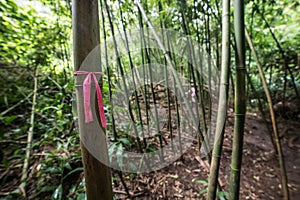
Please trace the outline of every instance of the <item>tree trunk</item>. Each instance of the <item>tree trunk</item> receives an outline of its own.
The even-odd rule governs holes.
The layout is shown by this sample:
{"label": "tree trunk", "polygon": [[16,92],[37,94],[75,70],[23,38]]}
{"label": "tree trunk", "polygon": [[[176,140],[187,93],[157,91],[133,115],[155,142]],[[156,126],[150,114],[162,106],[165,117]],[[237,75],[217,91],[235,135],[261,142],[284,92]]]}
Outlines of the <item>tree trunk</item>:
{"label": "tree trunk", "polygon": [[[94,113],[94,122],[85,124],[84,118],[83,98],[82,85],[82,79],[85,77],[79,76],[75,83],[76,87],[77,105],[78,114],[79,130],[81,137],[81,144],[82,158],[84,169],[86,188],[86,196],[88,200],[108,200],[113,198],[111,180],[110,168],[103,164],[100,160],[98,154],[92,154],[91,148],[84,142],[85,138],[91,137],[93,133],[101,135],[95,138],[96,148],[100,153],[102,158],[108,160],[107,147],[105,141],[105,137],[101,137],[104,133],[105,130],[98,124]],[[73,11],[72,15],[73,21],[73,32],[74,54],[74,71],[83,70],[79,68],[88,55],[99,43],[99,30],[98,7],[98,0],[73,0]],[[91,92],[91,107],[93,108],[95,102],[94,98],[95,92],[95,86]],[[93,58],[95,63],[100,63],[100,55]],[[85,67],[90,67],[95,68],[100,66],[82,66]]]}

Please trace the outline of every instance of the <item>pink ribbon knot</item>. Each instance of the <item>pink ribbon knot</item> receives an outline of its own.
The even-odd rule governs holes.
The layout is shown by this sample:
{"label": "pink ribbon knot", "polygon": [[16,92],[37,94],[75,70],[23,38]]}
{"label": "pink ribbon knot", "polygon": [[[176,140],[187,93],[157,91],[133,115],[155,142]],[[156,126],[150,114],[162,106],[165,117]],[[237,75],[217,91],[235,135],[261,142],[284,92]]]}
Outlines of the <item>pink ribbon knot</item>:
{"label": "pink ribbon knot", "polygon": [[93,72],[81,71],[77,71],[73,74],[78,75],[83,75],[81,74],[87,75],[83,83],[84,106],[85,118],[85,123],[88,123],[93,121],[93,117],[92,112],[90,100],[91,86],[91,78],[92,76],[95,84],[97,97],[98,106],[101,122],[103,128],[106,128],[106,120],[104,112],[104,108],[102,98],[101,90],[97,80],[96,75],[100,75],[103,73],[101,72]]}

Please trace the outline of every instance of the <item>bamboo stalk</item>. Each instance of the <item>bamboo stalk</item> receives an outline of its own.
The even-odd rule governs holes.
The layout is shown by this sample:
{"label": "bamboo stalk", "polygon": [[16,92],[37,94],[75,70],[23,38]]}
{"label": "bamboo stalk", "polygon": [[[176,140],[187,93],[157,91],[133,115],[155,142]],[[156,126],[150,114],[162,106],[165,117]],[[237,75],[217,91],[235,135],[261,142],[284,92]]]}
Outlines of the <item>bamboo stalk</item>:
{"label": "bamboo stalk", "polygon": [[[138,9],[138,16],[140,32],[140,44],[142,61],[143,75],[143,80],[144,90],[142,90],[142,92],[143,98],[145,102],[145,107],[148,108],[150,103],[149,102],[148,95],[146,95],[148,90],[147,89],[147,84],[146,77],[147,77],[145,61],[145,54],[147,53],[145,47],[144,31],[142,30],[144,30],[141,12]],[[149,124],[149,110],[147,109],[145,109],[146,117],[146,123]],[[147,132],[150,133],[150,126],[146,126],[147,128]],[[144,139],[144,145],[147,146],[146,139]]]}
{"label": "bamboo stalk", "polygon": [[104,46],[105,60],[105,64],[107,68],[108,87],[109,91],[109,97],[111,109],[110,113],[111,115],[111,119],[113,135],[114,136],[113,141],[116,141],[118,137],[117,131],[116,128],[114,111],[114,103],[112,100],[112,79],[111,81],[112,75],[112,71],[109,66],[108,60],[109,60],[108,56],[107,47],[107,35],[105,25],[105,21],[103,4],[102,0],[100,0],[100,5],[102,21],[102,26],[103,34]]}
{"label": "bamboo stalk", "polygon": [[[197,81],[199,86],[199,94],[198,96],[200,101],[201,111],[201,116],[203,123],[203,130],[205,136],[206,134],[208,129],[207,128],[206,118],[205,107],[204,93],[203,90],[204,86],[203,79],[200,75],[204,74],[203,73],[202,59],[201,57],[199,62],[200,68],[200,74],[198,73],[196,73],[197,77]],[[198,54],[201,55],[202,55],[200,51],[201,47],[200,46],[200,33],[198,24],[197,23],[196,30],[196,34],[198,41]],[[201,137],[200,133],[199,136]]]}
{"label": "bamboo stalk", "polygon": [[[93,0],[85,1],[73,0],[72,4],[73,8],[72,16],[73,24],[73,35],[74,67],[75,71],[80,70],[82,63],[88,55],[99,43],[99,28],[98,5],[98,0]],[[87,200],[102,199],[108,200],[113,198],[110,169],[106,165],[101,162],[91,153],[81,137],[80,143],[82,155],[82,160],[84,168],[86,195]],[[84,119],[83,96],[82,88],[77,88],[76,92],[77,100],[78,120],[80,136],[85,136],[89,135],[93,132],[98,134],[102,134],[102,137],[98,137],[96,142],[99,144],[99,150],[106,163],[108,163],[108,154],[105,137],[103,136],[105,133],[105,129],[99,126],[98,122],[94,122],[86,124]],[[95,99],[91,97],[91,104],[95,105]],[[100,56],[92,59],[94,59],[100,62]],[[76,79],[76,83],[80,80]],[[95,94],[93,91],[91,94]]]}
{"label": "bamboo stalk", "polygon": [[[179,92],[183,100],[187,107],[187,112],[191,117],[192,122],[195,124],[199,124],[197,128],[199,129],[200,127],[200,125],[196,119],[194,112],[193,112],[186,96],[183,89],[182,83],[178,75],[173,63],[168,54],[165,47],[161,41],[148,17],[139,0],[135,0],[135,2],[137,5],[141,13],[149,27],[152,32],[155,39],[158,44],[158,45],[162,51],[164,56],[165,56],[167,62],[170,70],[174,78],[176,83],[179,90]],[[201,141],[204,141],[203,144],[205,152],[206,154],[207,152],[207,157],[210,163],[211,160],[211,156],[210,153],[208,149],[207,142],[203,137],[200,136],[203,134],[199,134]]]}
{"label": "bamboo stalk", "polygon": [[[164,59],[164,74],[166,86],[167,103],[168,107],[168,117],[167,128],[170,133],[171,144],[172,150],[174,150],[173,137],[172,121],[171,110],[171,104],[169,84],[169,76],[167,68],[167,62],[165,58]],[[161,32],[162,36],[164,36],[164,30],[168,29],[167,28],[167,23],[162,21],[160,18],[160,22]],[[163,6],[160,0],[158,2],[158,10],[160,14],[163,10]],[[170,44],[168,32],[166,32],[166,44],[169,48],[170,50]],[[168,51],[168,53],[170,57],[170,53]],[[163,41],[165,41],[164,39],[163,37]]]}
{"label": "bamboo stalk", "polygon": [[246,108],[246,99],[245,76],[246,72],[245,59],[245,45],[244,22],[244,0],[234,0],[234,24],[236,44],[236,73],[235,96],[235,111],[234,132],[233,136],[232,157],[231,164],[230,185],[229,200],[239,200],[240,180],[240,176],[242,164],[243,144],[244,128]]}
{"label": "bamboo stalk", "polygon": [[[188,71],[189,81],[193,82],[194,83],[194,87],[197,98],[198,100],[199,98],[198,91],[200,91],[200,98],[202,111],[203,129],[203,134],[198,128],[198,147],[200,153],[201,145],[204,141],[205,136],[208,138],[206,122],[205,113],[204,101],[203,94],[203,84],[199,84],[199,88],[198,90],[197,83],[195,73],[195,69],[193,68],[193,64],[196,65],[194,47],[190,38],[188,37],[187,39],[188,47],[187,49],[188,53],[187,52],[188,60],[192,61],[188,63]],[[190,34],[190,30],[188,20],[186,14],[185,16],[186,8],[186,2],[183,0],[178,0],[178,5],[180,6],[180,10],[183,23],[182,25],[184,32],[187,36],[191,35]],[[200,119],[199,109],[197,105],[195,108],[196,114],[197,119]],[[200,81],[197,82],[200,83]]]}
{"label": "bamboo stalk", "polygon": [[[116,54],[117,64],[119,68],[123,85],[125,92],[125,97],[127,101],[129,99],[129,95],[128,88],[125,78],[124,70],[122,65],[121,60],[118,49],[118,45],[116,40],[114,28],[111,15],[111,12],[108,6],[107,1],[104,0],[104,4],[107,14],[113,41],[115,54],[115,56]],[[140,152],[142,153],[143,151],[141,144],[140,138],[138,134],[137,126],[136,121],[133,114],[132,109],[130,102],[126,101],[128,102],[127,105],[129,114],[131,119],[133,123],[133,127],[135,135],[137,142],[137,146]]]}
{"label": "bamboo stalk", "polygon": [[[183,154],[183,150],[181,142],[182,135],[181,137],[180,121],[181,122],[179,110],[180,110],[180,108],[177,97],[178,97],[178,90],[176,86],[176,81],[174,75],[173,77],[173,87],[175,91],[175,100],[174,98],[175,103],[176,117],[176,122],[178,125],[179,126],[177,130],[179,145],[179,151],[181,156]],[[172,43],[168,42],[168,49],[170,49],[170,52],[174,52],[174,45],[173,47]],[[172,57],[172,54],[169,54],[170,59],[173,60],[174,60],[174,66],[177,66],[176,59]],[[166,61],[167,63],[167,60]]]}
{"label": "bamboo stalk", "polygon": [[25,191],[26,184],[26,180],[28,176],[28,171],[30,155],[31,154],[32,142],[34,131],[35,115],[36,103],[38,84],[38,68],[36,68],[34,74],[34,83],[33,96],[31,114],[30,123],[30,127],[28,133],[27,139],[27,143],[25,157],[24,162],[21,179],[21,184],[20,186],[21,190]]}
{"label": "bamboo stalk", "polygon": [[267,99],[269,106],[271,117],[273,130],[277,149],[281,175],[282,181],[282,186],[285,200],[289,200],[289,196],[288,183],[287,177],[284,160],[284,157],[279,137],[278,129],[276,120],[271,97],[262,68],[262,67],[259,61],[251,39],[249,35],[247,30],[245,28],[245,34],[249,45],[252,52],[258,68],[260,76],[263,86]]}
{"label": "bamboo stalk", "polygon": [[[188,104],[188,101],[184,92],[181,81],[179,78],[179,77],[170,58],[167,53],[165,48],[157,34],[153,26],[149,20],[142,6],[138,0],[135,0],[135,2],[138,6],[140,11],[141,11],[142,15],[146,20],[146,21],[150,28],[159,46],[163,52],[163,54],[164,54],[168,64],[174,77],[176,82],[179,89],[180,94],[181,94],[184,101],[187,105],[188,113],[192,116],[194,116],[193,112],[191,108]],[[195,124],[197,124],[194,117],[192,117]]]}
{"label": "bamboo stalk", "polygon": [[217,184],[218,180],[220,162],[222,149],[223,141],[225,130],[225,121],[227,109],[228,91],[229,85],[230,63],[230,0],[223,0],[222,19],[222,53],[221,74],[220,87],[218,108],[217,125],[215,134],[216,138],[218,135],[219,137],[214,145],[210,170],[207,199],[210,200],[214,200],[216,197]]}
{"label": "bamboo stalk", "polygon": [[123,18],[123,13],[121,8],[120,1],[118,1],[119,5],[120,16],[125,38],[125,44],[130,65],[131,70],[131,74],[133,86],[135,89],[134,91],[135,103],[137,106],[137,117],[140,122],[141,129],[142,133],[143,141],[145,148],[147,145],[146,140],[144,132],[144,128],[143,126],[141,109],[140,104],[138,97],[138,94],[136,85],[136,80],[134,72],[135,71],[133,62],[129,47],[127,32],[125,24],[124,16]]}

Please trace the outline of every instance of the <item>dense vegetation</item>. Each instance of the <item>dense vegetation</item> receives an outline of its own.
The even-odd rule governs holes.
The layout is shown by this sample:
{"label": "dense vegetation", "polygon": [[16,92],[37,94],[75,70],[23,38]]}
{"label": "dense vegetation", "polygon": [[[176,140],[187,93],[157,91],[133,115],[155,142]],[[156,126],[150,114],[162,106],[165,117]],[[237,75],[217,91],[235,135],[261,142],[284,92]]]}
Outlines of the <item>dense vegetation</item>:
{"label": "dense vegetation", "polygon": [[[78,178],[82,173],[81,155],[75,117],[72,112],[74,108],[74,80],[73,75],[71,2],[67,0],[60,1],[40,0],[39,7],[21,5],[21,1],[7,0],[0,2],[0,138],[0,173],[1,195],[6,199],[15,199],[22,196],[26,196],[30,199],[37,199],[43,197],[58,199],[85,199],[84,183],[83,177]],[[253,43],[264,72],[270,90],[273,103],[284,102],[294,102],[299,99],[300,81],[299,69],[300,65],[300,33],[299,29],[300,5],[298,1],[291,0],[269,1],[250,0],[245,2],[245,24]],[[149,0],[142,3],[151,22],[158,28],[168,28],[190,36],[201,45],[215,62],[215,66],[220,70],[221,66],[222,9],[221,1],[187,1]],[[148,26],[135,4],[130,0],[118,1],[100,1],[99,5],[100,27],[100,43],[105,43],[107,38],[113,35],[112,28],[117,32],[144,27]],[[115,141],[114,149],[120,147],[139,149],[139,144],[122,135],[122,131],[117,135],[112,124],[109,101],[111,92],[114,88],[119,77],[120,69],[117,63],[109,63],[106,70],[111,76],[104,76],[103,85],[103,91],[108,125],[107,134],[112,138],[121,138]],[[268,110],[266,99],[255,61],[248,45],[246,53],[248,110],[259,112],[259,102],[262,103],[262,111]],[[236,44],[231,36],[231,51],[230,102],[233,103],[233,86],[235,82],[235,65],[234,61]],[[122,65],[128,72],[131,67],[141,65],[148,58],[144,55],[135,56],[131,61],[130,57],[122,56]],[[23,164],[26,159],[27,135],[33,133],[28,167],[24,173]],[[177,69],[180,70],[192,80],[192,76],[188,76],[189,71],[188,64],[174,56]],[[160,55],[165,52],[154,51],[150,53],[153,60],[161,62],[167,62]],[[292,108],[286,117],[297,118],[298,111]],[[158,147],[145,144],[144,148],[149,151]],[[114,175],[113,180],[122,180],[122,174]],[[109,53],[113,54],[113,49],[108,49]],[[25,180],[20,178],[26,174]],[[127,131],[124,127],[123,134]]]}

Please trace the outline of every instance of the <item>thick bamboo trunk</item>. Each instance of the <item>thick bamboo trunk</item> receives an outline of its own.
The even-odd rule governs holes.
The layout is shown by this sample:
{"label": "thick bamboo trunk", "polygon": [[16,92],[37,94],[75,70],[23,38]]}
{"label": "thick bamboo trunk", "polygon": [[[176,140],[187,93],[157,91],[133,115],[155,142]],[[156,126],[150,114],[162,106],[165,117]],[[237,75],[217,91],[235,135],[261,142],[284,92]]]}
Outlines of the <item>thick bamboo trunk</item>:
{"label": "thick bamboo trunk", "polygon": [[[99,161],[99,155],[95,159],[95,154],[91,154],[90,149],[82,139],[83,136],[89,137],[89,134],[104,134],[104,130],[95,122],[86,124],[84,120],[83,97],[82,87],[78,86],[76,91],[79,129],[81,137],[81,144],[82,158],[84,169],[86,188],[86,196],[88,200],[108,200],[113,198],[112,190],[110,168]],[[82,63],[87,56],[99,43],[99,30],[98,7],[98,0],[73,0],[73,32],[74,54],[74,67],[75,71],[82,70],[80,68]],[[107,159],[107,149],[105,141],[101,136],[96,138],[95,144],[100,144],[98,149],[103,158]],[[92,86],[91,97],[91,105],[94,106],[94,102],[95,87]],[[100,63],[100,53],[98,58],[92,58],[96,59],[95,63]],[[78,77],[76,84],[82,84]],[[97,68],[94,66],[84,66],[87,67]],[[94,117],[94,121],[98,120]]]}

